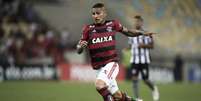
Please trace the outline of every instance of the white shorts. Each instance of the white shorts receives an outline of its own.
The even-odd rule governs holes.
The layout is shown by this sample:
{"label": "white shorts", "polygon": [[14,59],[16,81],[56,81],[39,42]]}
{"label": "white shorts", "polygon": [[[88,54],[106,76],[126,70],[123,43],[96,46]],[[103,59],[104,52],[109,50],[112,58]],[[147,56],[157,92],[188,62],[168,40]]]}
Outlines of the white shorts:
{"label": "white shorts", "polygon": [[97,70],[96,79],[99,79],[104,81],[108,87],[108,91],[109,90],[111,94],[113,94],[117,91],[119,90],[116,80],[116,78],[118,74],[119,70],[119,66],[117,62],[111,62],[107,64],[103,67]]}

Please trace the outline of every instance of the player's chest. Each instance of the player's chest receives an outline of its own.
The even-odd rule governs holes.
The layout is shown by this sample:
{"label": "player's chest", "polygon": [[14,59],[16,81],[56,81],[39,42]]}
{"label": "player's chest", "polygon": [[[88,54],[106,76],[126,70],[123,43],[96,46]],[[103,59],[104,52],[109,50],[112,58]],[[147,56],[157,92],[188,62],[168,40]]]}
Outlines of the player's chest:
{"label": "player's chest", "polygon": [[96,37],[95,37],[91,39],[91,43],[94,44],[99,43],[110,42],[114,40],[114,36],[110,35],[110,36]]}
{"label": "player's chest", "polygon": [[115,40],[115,33],[116,33],[113,27],[114,26],[105,26],[101,27],[96,27],[90,30],[92,31],[89,33],[89,39],[91,44],[95,44],[100,43],[110,42],[114,40]]}

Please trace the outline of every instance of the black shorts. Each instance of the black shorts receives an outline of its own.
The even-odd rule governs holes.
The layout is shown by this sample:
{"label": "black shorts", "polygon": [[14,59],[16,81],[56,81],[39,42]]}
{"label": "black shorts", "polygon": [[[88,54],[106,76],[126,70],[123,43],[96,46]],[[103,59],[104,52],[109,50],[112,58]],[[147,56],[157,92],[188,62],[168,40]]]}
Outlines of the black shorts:
{"label": "black shorts", "polygon": [[140,72],[143,79],[144,80],[150,79],[149,78],[149,71],[148,64],[136,64],[132,63],[131,66],[131,72],[132,76],[137,77],[138,77],[138,76]]}

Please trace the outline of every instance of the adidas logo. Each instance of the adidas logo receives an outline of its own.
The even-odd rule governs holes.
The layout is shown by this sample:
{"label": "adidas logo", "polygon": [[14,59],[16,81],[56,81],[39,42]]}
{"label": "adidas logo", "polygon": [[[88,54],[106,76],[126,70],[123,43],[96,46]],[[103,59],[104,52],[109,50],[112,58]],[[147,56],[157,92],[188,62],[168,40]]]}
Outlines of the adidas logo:
{"label": "adidas logo", "polygon": [[91,32],[95,33],[97,31],[95,29]]}

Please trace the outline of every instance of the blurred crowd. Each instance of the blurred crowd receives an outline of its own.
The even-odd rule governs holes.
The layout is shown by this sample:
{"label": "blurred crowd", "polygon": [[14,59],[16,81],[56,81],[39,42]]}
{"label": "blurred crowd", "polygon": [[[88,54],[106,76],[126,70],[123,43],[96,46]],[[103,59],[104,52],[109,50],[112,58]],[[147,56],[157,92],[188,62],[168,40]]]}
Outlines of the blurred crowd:
{"label": "blurred crowd", "polygon": [[29,2],[24,2],[21,0],[4,0],[0,1],[0,58],[0,64],[18,64],[31,63],[31,64],[43,62],[44,63],[57,63],[66,61],[63,55],[67,48],[67,42],[69,35],[67,28],[62,29],[62,31],[57,31],[50,26],[40,17]]}
{"label": "blurred crowd", "polygon": [[[145,27],[150,30],[159,33],[156,37],[154,37],[156,47],[157,46],[158,46],[155,50],[153,54],[156,58],[156,56],[160,57],[163,56],[167,57],[177,55],[175,54],[180,53],[188,57],[198,58],[200,57],[201,49],[201,28],[200,30],[201,22],[201,0],[169,0],[171,1],[165,0],[129,0],[125,1],[123,0],[119,0],[119,1],[118,5],[114,5],[115,9],[119,9],[122,7],[119,5],[128,5],[122,10],[118,10],[117,14],[123,19],[125,19],[128,23],[133,21],[129,17],[136,14],[141,14],[145,20]],[[114,4],[115,0],[113,3]]]}
{"label": "blurred crowd", "polygon": [[[34,7],[30,1],[34,2],[36,0],[0,0],[0,64],[7,63],[41,63],[39,62],[48,63],[55,63],[67,61],[64,56],[65,56],[66,50],[73,48],[73,44],[77,44],[73,41],[81,36],[77,34],[69,34],[69,30],[75,33],[79,33],[81,32],[76,30],[78,29],[77,24],[81,24],[74,16],[78,16],[85,15],[85,13],[80,13],[68,11],[66,7],[69,7],[69,9],[76,9],[76,6],[68,6],[71,2],[73,3],[71,5],[78,3],[76,1],[72,1],[65,4],[61,5],[57,7],[49,5],[48,7],[61,11],[63,13],[56,14],[52,14],[51,10],[47,8],[47,12],[49,10],[51,14],[46,13],[46,16],[55,16],[50,20],[61,22],[60,27],[68,27],[59,30],[54,27],[50,26],[40,15]],[[155,43],[156,47],[153,53],[153,57],[167,57],[172,56],[173,58],[176,53],[181,53],[182,55],[186,55],[186,57],[200,57],[201,50],[201,44],[200,46],[201,38],[200,30],[201,21],[200,19],[201,15],[200,11],[201,7],[201,3],[200,0],[187,0],[184,2],[180,0],[174,0],[168,3],[167,0],[148,0],[144,1],[136,0],[130,0],[126,1],[118,0],[118,4],[116,0],[112,0],[110,1],[104,1],[113,7],[109,8],[114,12],[117,11],[114,16],[123,21],[128,22],[133,22],[130,18],[130,14],[139,13],[143,16],[146,21],[145,22],[149,30],[159,33],[155,38]],[[63,19],[59,19],[58,16],[64,16],[58,14],[65,14],[74,15],[73,18],[69,20],[68,25]],[[120,44],[117,46],[123,47],[128,44]],[[74,40],[69,40],[72,36]],[[125,40],[120,38],[119,41]],[[124,7],[120,6],[122,5],[127,5]],[[86,6],[85,5],[81,3],[82,6]],[[83,23],[85,21],[79,20]]]}

